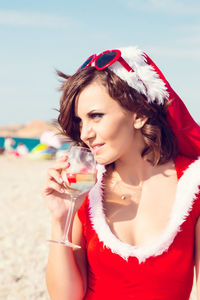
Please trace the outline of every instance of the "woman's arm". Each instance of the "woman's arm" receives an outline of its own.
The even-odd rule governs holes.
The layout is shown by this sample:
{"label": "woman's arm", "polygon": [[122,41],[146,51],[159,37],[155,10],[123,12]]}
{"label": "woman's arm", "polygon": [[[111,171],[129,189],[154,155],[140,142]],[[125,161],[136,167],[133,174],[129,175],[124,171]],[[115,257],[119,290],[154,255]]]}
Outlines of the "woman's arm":
{"label": "woman's arm", "polygon": [[[50,243],[50,247],[46,273],[46,278],[47,286],[51,300],[82,300],[84,296],[86,288],[86,269],[84,248],[73,250],[73,248],[55,243]],[[52,225],[51,240],[61,240],[64,230],[69,204],[69,200],[70,196],[65,193],[63,182],[61,175],[61,170],[67,168],[69,165],[67,156],[57,161],[53,167],[48,170],[45,185],[43,191],[43,196],[51,213]],[[85,197],[82,194],[75,203],[74,212],[72,219],[73,226],[70,227],[69,237],[75,244],[82,245],[82,225],[75,212],[79,209]]]}
{"label": "woman's arm", "polygon": [[196,225],[196,229],[195,238],[196,242],[195,247],[195,260],[196,276],[196,288],[197,296],[197,300],[200,300],[200,217],[199,217]]}
{"label": "woman's arm", "polygon": [[[49,256],[48,261],[46,273],[46,278],[47,286],[51,300],[79,300],[83,299],[86,289],[87,282],[86,275],[86,271],[85,254],[83,248],[74,250],[70,247],[52,243],[50,246]],[[82,226],[77,216],[75,216],[75,220],[73,226],[73,236],[72,241],[76,244],[82,245]],[[63,233],[62,229],[60,230],[59,224],[53,224],[52,233],[52,239],[60,239]]]}

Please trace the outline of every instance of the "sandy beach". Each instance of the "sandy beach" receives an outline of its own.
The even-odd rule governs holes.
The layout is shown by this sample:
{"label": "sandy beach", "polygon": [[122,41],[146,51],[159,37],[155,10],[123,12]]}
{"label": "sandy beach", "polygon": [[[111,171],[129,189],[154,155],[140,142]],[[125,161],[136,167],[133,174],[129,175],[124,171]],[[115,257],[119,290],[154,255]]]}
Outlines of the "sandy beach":
{"label": "sandy beach", "polygon": [[[41,196],[41,188],[44,182],[46,170],[52,165],[52,161],[34,161],[24,158],[20,158],[9,155],[0,155],[0,162],[1,167],[0,178],[0,188],[1,192],[0,207],[1,216],[0,223],[0,300],[49,300],[45,284],[45,270],[47,259],[49,245],[46,241],[50,235],[50,216],[45,204]],[[195,292],[194,290],[190,300],[195,300]]]}
{"label": "sandy beach", "polygon": [[47,169],[52,163],[52,161],[32,161],[24,158],[20,158],[9,155],[1,155],[0,160],[1,169],[0,176],[0,188],[1,192],[0,209],[1,214],[0,221],[0,290],[0,300],[24,300],[49,299],[46,289],[45,282],[45,268],[47,259],[48,247],[46,240],[49,236],[50,229],[49,214],[44,202],[40,194],[42,185],[44,181],[45,173]]}

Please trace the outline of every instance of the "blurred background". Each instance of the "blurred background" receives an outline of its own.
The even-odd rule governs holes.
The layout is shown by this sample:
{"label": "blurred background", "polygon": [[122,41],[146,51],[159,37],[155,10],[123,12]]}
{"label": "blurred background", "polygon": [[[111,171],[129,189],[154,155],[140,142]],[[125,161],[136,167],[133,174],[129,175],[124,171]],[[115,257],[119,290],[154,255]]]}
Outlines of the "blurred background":
{"label": "blurred background", "polygon": [[200,97],[199,93],[200,73],[200,0],[102,0],[97,2],[90,0],[81,1],[53,0],[34,1],[16,0],[5,1],[0,0],[0,39],[1,43],[0,52],[0,101],[1,105],[0,116],[0,125],[17,124],[23,124],[35,120],[50,121],[58,116],[54,109],[58,107],[60,95],[57,90],[60,84],[55,73],[55,68],[72,75],[84,59],[95,52],[122,46],[136,45],[147,53],[157,63],[172,86],[181,97],[197,122],[200,122]]}
{"label": "blurred background", "polygon": [[[162,71],[172,86],[185,103],[196,122],[200,123],[200,96],[199,92],[200,78],[200,0],[103,0],[99,1],[39,0],[32,1],[28,0],[0,0],[0,152],[0,163],[1,167],[0,178],[1,199],[0,204],[0,274],[0,299],[5,300],[39,299],[44,300],[49,300],[45,285],[45,271],[48,249],[48,244],[46,240],[50,235],[50,221],[46,206],[41,196],[41,190],[47,169],[52,165],[51,159],[65,151],[69,145],[59,138],[52,120],[57,119],[60,94],[58,90],[60,83],[56,75],[56,69],[68,74],[73,74],[87,57],[94,53],[125,46],[136,45],[150,56]],[[195,297],[194,289],[191,300]]]}

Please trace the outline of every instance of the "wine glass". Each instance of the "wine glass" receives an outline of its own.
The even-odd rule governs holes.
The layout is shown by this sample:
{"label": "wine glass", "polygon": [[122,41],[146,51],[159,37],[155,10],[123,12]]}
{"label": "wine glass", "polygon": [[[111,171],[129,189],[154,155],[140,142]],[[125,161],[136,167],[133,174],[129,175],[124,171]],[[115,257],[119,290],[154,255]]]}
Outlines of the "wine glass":
{"label": "wine glass", "polygon": [[63,179],[66,191],[70,196],[70,203],[67,217],[64,230],[64,235],[60,241],[50,240],[48,241],[58,243],[75,248],[82,248],[79,246],[74,244],[69,241],[69,232],[76,199],[82,194],[88,191],[95,185],[96,179],[96,164],[92,152],[87,148],[82,147],[78,146],[72,146],[68,154],[68,159],[70,163],[69,169],[62,170],[61,175]]}

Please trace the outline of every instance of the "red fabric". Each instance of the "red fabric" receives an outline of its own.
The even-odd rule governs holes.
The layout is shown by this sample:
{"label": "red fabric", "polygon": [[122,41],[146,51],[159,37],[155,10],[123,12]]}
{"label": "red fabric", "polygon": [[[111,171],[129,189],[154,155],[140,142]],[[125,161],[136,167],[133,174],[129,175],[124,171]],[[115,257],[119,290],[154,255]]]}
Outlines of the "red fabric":
{"label": "red fabric", "polygon": [[192,158],[197,158],[200,154],[200,127],[194,120],[187,109],[184,103],[171,87],[170,85],[160,70],[146,53],[145,56],[148,64],[152,66],[159,76],[164,82],[167,88],[169,95],[169,101],[171,101],[168,110],[167,119],[172,129],[178,140],[179,148],[179,153]]}
{"label": "red fabric", "polygon": [[[87,256],[88,268],[88,288],[84,300],[112,300],[110,299],[119,300],[125,299],[128,300],[188,300],[191,292],[193,280],[194,260],[194,238],[195,226],[197,219],[200,214],[200,196],[193,202],[193,207],[188,216],[182,225],[174,240],[166,252],[160,255],[147,258],[146,261],[140,264],[136,257],[129,257],[128,262],[118,255],[111,252],[111,250],[103,246],[103,243],[99,241],[98,237],[92,226],[89,216],[89,199],[87,198],[77,213],[83,225],[83,232]],[[175,160],[178,179],[182,176],[183,172],[191,161],[179,155]]]}

